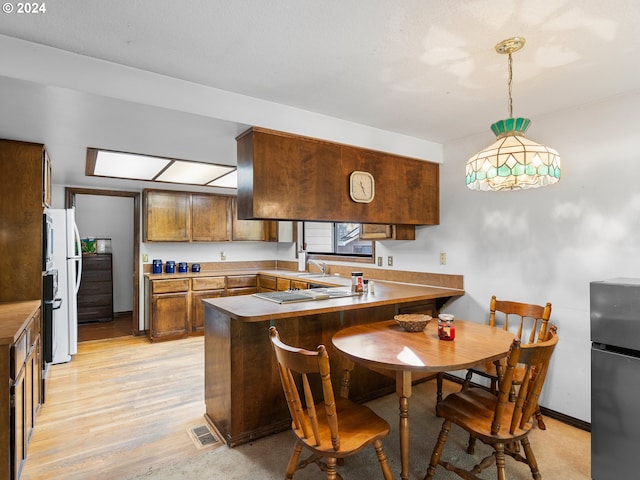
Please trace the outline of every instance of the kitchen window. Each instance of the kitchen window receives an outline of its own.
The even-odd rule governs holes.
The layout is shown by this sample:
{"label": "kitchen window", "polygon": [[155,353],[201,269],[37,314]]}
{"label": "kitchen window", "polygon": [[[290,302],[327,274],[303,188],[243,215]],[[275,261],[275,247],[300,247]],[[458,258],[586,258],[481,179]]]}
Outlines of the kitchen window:
{"label": "kitchen window", "polygon": [[303,222],[303,240],[306,251],[311,254],[316,254],[350,256],[373,258],[373,240],[364,240],[360,239],[361,224],[357,223],[319,222]]}

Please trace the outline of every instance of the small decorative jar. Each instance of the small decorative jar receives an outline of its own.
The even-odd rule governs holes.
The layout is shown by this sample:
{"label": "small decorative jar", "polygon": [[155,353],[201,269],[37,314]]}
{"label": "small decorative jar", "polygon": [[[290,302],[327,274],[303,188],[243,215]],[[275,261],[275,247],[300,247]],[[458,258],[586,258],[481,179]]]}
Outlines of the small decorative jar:
{"label": "small decorative jar", "polygon": [[440,314],[438,318],[438,335],[439,339],[444,340],[451,341],[455,339],[455,334],[454,315],[450,314]]}
{"label": "small decorative jar", "polygon": [[194,263],[191,268],[192,272],[196,272],[194,273],[200,272],[200,269],[201,267],[199,263]]}
{"label": "small decorative jar", "polygon": [[363,291],[363,273],[361,272],[352,272],[351,275],[351,289],[352,293],[362,293]]}
{"label": "small decorative jar", "polygon": [[152,263],[152,273],[155,274],[161,274],[162,272],[162,260],[160,259],[154,259]]}
{"label": "small decorative jar", "polygon": [[165,265],[165,272],[168,273],[175,273],[175,261],[167,261]]}
{"label": "small decorative jar", "polygon": [[178,265],[178,272],[180,273],[184,273],[188,272],[188,266],[187,262],[180,262]]}

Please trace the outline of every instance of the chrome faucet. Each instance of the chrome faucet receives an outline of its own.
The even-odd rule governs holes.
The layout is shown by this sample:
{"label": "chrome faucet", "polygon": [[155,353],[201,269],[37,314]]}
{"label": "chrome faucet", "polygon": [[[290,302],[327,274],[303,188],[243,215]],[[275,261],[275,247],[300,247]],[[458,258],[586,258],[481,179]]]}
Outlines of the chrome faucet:
{"label": "chrome faucet", "polygon": [[319,268],[320,269],[322,274],[325,275],[326,273],[326,263],[321,261],[317,261],[312,259],[308,259],[308,264],[312,264]]}

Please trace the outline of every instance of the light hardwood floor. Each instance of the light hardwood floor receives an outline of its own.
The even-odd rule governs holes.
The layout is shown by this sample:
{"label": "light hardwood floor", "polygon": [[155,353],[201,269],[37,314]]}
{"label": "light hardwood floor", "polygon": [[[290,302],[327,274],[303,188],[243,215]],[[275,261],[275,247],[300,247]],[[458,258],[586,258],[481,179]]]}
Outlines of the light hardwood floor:
{"label": "light hardwood floor", "polygon": [[203,347],[204,337],[152,344],[144,337],[128,337],[79,343],[78,355],[70,363],[52,366],[47,399],[38,416],[21,479],[25,480],[56,479],[117,479],[144,472],[151,467],[187,458],[200,452],[188,434],[189,429],[205,424]]}

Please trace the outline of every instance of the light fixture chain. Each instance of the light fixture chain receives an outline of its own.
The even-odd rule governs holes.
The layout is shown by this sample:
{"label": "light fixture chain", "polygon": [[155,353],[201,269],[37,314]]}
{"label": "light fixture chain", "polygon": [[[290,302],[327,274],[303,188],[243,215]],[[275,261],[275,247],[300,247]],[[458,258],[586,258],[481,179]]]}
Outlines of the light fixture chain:
{"label": "light fixture chain", "polygon": [[508,54],[508,102],[509,118],[513,118],[512,89],[512,55],[510,51]]}

